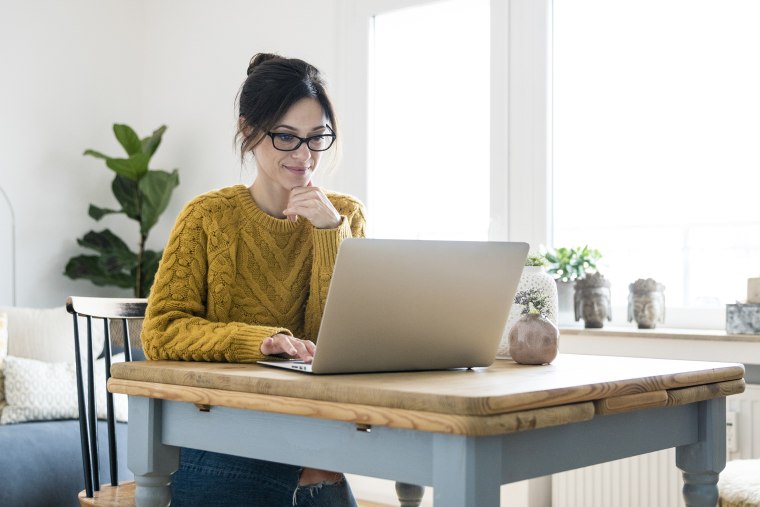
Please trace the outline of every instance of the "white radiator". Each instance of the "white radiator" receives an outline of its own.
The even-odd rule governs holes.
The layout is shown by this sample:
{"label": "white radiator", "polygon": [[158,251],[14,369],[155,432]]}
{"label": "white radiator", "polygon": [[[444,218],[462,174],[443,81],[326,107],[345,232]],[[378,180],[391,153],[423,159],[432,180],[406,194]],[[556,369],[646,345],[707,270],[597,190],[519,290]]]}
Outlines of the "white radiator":
{"label": "white radiator", "polygon": [[[557,474],[552,477],[552,507],[683,507],[684,503],[681,495],[682,481],[680,472],[675,465],[675,449],[670,449]],[[760,385],[748,385],[745,393],[728,397],[727,410],[737,413],[736,435],[738,451],[729,453],[728,459],[760,458]]]}

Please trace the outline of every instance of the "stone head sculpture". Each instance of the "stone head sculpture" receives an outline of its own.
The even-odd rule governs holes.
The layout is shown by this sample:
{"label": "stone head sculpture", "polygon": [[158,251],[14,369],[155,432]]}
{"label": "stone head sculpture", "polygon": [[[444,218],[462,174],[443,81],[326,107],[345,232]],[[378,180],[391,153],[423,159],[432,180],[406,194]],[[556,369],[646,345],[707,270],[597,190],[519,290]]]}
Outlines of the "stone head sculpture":
{"label": "stone head sculpture", "polygon": [[651,278],[646,279],[639,279],[629,285],[628,314],[628,322],[635,320],[639,329],[651,329],[655,328],[657,323],[663,323],[665,318],[665,303],[664,292],[665,286],[657,282]]}
{"label": "stone head sculpture", "polygon": [[578,321],[583,318],[585,328],[602,328],[605,320],[611,321],[611,302],[610,283],[601,273],[594,273],[576,281],[574,298],[575,308],[575,320]]}

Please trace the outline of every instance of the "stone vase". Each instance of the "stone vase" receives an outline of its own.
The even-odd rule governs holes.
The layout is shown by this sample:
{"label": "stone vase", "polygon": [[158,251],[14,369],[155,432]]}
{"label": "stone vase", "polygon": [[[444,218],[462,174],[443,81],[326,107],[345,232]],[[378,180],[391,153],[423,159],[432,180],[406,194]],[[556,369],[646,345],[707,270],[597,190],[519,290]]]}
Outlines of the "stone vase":
{"label": "stone vase", "polygon": [[550,364],[556,357],[558,352],[559,330],[552,322],[541,315],[523,315],[509,331],[509,350],[513,360],[520,364],[535,365]]}
{"label": "stone vase", "polygon": [[[544,266],[525,266],[518,285],[517,292],[528,290],[532,288],[537,288],[544,294],[549,296],[550,309],[547,313],[547,317],[553,324],[557,325],[558,311],[558,299],[557,286],[553,278],[545,270]],[[521,317],[522,306],[513,303],[502,336],[497,352],[496,357],[500,359],[510,359],[509,346],[509,333],[511,328]]]}

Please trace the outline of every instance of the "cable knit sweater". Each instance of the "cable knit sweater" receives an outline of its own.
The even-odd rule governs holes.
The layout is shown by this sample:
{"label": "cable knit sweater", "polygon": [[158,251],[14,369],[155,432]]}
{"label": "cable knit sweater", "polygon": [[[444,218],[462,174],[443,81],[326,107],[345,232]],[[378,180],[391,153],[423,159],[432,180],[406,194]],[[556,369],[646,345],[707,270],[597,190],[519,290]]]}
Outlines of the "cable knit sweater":
{"label": "cable knit sweater", "polygon": [[263,358],[259,348],[264,339],[280,332],[316,341],[337,251],[342,240],[349,237],[363,237],[365,221],[363,205],[351,196],[329,192],[325,194],[343,218],[336,229],[316,229],[309,221],[302,218],[296,222],[272,217],[258,207],[245,186],[237,185],[200,196],[191,201],[179,215],[164,252],[151,292],[141,337],[146,357],[153,359],[242,362],[251,362]]}

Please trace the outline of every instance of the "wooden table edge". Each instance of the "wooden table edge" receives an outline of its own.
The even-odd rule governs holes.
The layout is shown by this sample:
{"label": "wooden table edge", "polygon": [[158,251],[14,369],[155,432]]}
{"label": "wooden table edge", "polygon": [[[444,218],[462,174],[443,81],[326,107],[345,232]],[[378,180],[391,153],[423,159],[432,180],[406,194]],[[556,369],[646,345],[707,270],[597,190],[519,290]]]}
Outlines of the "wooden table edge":
{"label": "wooden table edge", "polygon": [[744,379],[733,380],[675,389],[646,392],[607,398],[594,401],[596,415],[608,415],[658,407],[683,405],[720,397],[724,397],[744,392],[746,387]]}
{"label": "wooden table edge", "polygon": [[[434,396],[421,400],[418,393],[398,392],[384,406],[397,405],[407,401],[414,404],[414,409],[391,406],[387,408],[441,413],[446,415],[453,411],[459,414],[476,417],[487,417],[524,410],[532,410],[561,405],[571,405],[586,402],[593,403],[600,391],[605,393],[605,399],[639,394],[646,397],[645,393],[671,390],[742,379],[744,375],[744,366],[737,363],[718,363],[721,367],[702,370],[650,375],[638,378],[631,384],[628,379],[607,381],[594,386],[586,385],[556,388],[547,390],[479,398],[448,396]],[[188,372],[183,362],[179,369],[174,361],[156,361],[146,368],[147,363],[117,363],[112,366],[112,377],[131,381],[164,383],[168,385],[192,387],[198,376],[195,372]],[[254,383],[259,382],[266,390],[266,394],[271,396],[294,397],[288,381],[265,379],[254,379]],[[230,392],[250,393],[251,385],[243,382],[251,382],[250,378],[237,377],[223,386],[207,385],[212,389],[219,389]],[[373,406],[378,399],[378,393],[370,389],[358,390],[348,403]],[[307,389],[301,399],[309,400],[325,396],[323,391]],[[161,379],[149,378],[155,375],[155,368],[169,367],[161,372],[167,377]],[[335,402],[326,396],[320,401]],[[299,389],[303,390],[303,385],[299,383]],[[230,363],[219,363],[226,366]]]}
{"label": "wooden table edge", "polygon": [[364,430],[377,426],[440,433],[471,436],[485,436],[503,434],[592,420],[595,412],[593,402],[585,402],[484,416],[458,415],[357,404],[325,401],[204,388],[112,378],[108,382],[108,390],[113,393],[167,400],[193,403],[202,411],[209,411],[216,407],[226,407],[325,419],[351,423]]}

